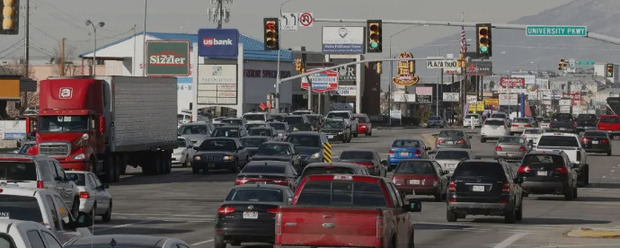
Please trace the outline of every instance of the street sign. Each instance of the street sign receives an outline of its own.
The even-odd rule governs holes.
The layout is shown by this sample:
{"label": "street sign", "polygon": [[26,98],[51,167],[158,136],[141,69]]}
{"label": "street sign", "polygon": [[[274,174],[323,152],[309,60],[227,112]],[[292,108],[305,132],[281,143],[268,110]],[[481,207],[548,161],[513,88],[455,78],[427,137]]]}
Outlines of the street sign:
{"label": "street sign", "polygon": [[309,12],[304,12],[299,14],[299,23],[300,23],[302,27],[312,27],[314,21],[313,14]]}
{"label": "street sign", "polygon": [[435,69],[446,68],[456,70],[457,67],[458,69],[457,62],[457,61],[453,59],[441,59],[437,60],[433,59],[429,59],[428,61],[427,59],[427,69]]}
{"label": "street sign", "polygon": [[561,106],[564,106],[571,105],[572,102],[571,99],[563,99],[559,100],[558,104]]}
{"label": "street sign", "polygon": [[[311,74],[307,77],[302,77],[302,89],[308,90],[308,78],[312,84],[312,91],[317,93],[321,93],[329,91],[337,90],[339,85],[338,82],[338,72],[334,70],[328,70],[322,72]],[[310,72],[315,71],[319,69],[311,69],[307,71]]]}
{"label": "street sign", "polygon": [[475,95],[467,95],[466,98],[466,103],[469,104],[475,104],[477,101],[477,96]]}
{"label": "street sign", "polygon": [[443,92],[443,101],[446,102],[458,102],[460,98],[459,96],[459,92]]}
{"label": "street sign", "polygon": [[518,105],[518,98],[519,100],[518,94],[499,94],[499,105]]}
{"label": "street sign", "polygon": [[357,89],[356,87],[358,86],[354,85],[339,85],[337,89],[337,94],[341,96],[356,96]]}
{"label": "street sign", "polygon": [[484,100],[484,104],[487,105],[492,105],[496,106],[499,105],[499,99],[497,98],[485,98]]}
{"label": "street sign", "polygon": [[189,41],[185,40],[149,40],[146,44],[147,61],[146,64],[146,74],[149,76],[186,76],[190,74],[190,48]]}
{"label": "street sign", "polygon": [[594,65],[595,63],[595,61],[589,60],[587,61],[577,61],[577,65],[584,66]]}
{"label": "street sign", "polygon": [[526,28],[526,36],[559,36],[580,37],[584,37],[588,34],[586,26],[576,26],[554,25],[527,25]]}
{"label": "street sign", "polygon": [[470,61],[467,66],[466,69],[466,75],[469,76],[487,76],[492,74],[492,62],[490,61]]}
{"label": "street sign", "polygon": [[298,29],[299,15],[298,13],[282,13],[281,18],[280,16],[279,22],[280,30],[287,31],[297,31]]}

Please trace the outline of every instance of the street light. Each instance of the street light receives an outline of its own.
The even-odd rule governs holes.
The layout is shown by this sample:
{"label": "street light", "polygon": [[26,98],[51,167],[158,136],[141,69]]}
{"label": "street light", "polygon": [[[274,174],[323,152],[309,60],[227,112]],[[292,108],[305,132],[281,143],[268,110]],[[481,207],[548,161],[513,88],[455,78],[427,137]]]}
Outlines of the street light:
{"label": "street light", "polygon": [[[278,47],[277,54],[276,83],[276,88],[275,103],[277,112],[280,112],[280,69],[281,51],[280,47]],[[278,21],[281,16],[282,18],[282,9],[284,5],[293,0],[287,0],[280,4],[279,10],[279,14]]]}
{"label": "street light", "polygon": [[[86,26],[90,26],[93,28],[94,38],[93,61],[92,59],[92,75],[95,76],[96,74],[96,53],[97,47],[96,28],[97,30],[95,23],[90,20],[87,20],[85,23]],[[98,21],[97,26],[102,27],[106,24],[103,22],[99,22]]]}

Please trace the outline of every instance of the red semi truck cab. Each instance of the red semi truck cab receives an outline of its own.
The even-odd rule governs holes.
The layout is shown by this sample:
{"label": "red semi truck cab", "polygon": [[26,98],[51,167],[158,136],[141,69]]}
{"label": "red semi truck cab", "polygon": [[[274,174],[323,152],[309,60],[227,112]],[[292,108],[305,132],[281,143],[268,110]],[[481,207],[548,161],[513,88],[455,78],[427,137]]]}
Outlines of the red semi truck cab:
{"label": "red semi truck cab", "polygon": [[47,155],[60,161],[64,169],[89,171],[96,161],[95,155],[104,151],[105,136],[104,93],[104,81],[89,78],[72,78],[68,79],[60,79],[44,80],[40,82],[39,111],[36,127],[36,145],[31,149],[30,153]]}
{"label": "red semi truck cab", "polygon": [[281,207],[276,217],[276,232],[275,247],[307,246],[320,247],[413,247],[413,224],[410,217],[410,212],[419,212],[421,208],[420,201],[414,200],[405,204],[395,186],[390,182],[380,177],[347,175],[312,175],[303,179],[296,193],[291,206]]}

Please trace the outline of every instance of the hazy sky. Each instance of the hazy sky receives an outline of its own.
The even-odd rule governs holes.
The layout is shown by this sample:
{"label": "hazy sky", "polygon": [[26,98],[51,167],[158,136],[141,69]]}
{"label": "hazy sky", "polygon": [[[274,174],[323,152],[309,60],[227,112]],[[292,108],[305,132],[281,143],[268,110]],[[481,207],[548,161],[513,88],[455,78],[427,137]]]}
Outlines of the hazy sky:
{"label": "hazy sky", "polygon": [[[87,19],[97,22],[104,21],[106,26],[97,30],[98,45],[103,45],[133,34],[135,24],[139,33],[143,28],[144,0],[30,0],[31,10],[31,55],[34,59],[38,58],[47,59],[59,49],[61,39],[66,36],[68,48],[75,56],[92,48],[91,27],[84,25]],[[460,21],[463,12],[466,21],[505,23],[529,15],[570,2],[570,0],[427,0],[291,0],[283,6],[283,12],[294,12],[311,11],[316,18],[392,19],[401,20],[449,20]],[[199,28],[214,27],[208,20],[206,13],[208,8],[214,7],[211,0],[148,0],[148,31],[169,32],[196,33]],[[229,6],[232,13],[230,22],[225,24],[225,28],[236,28],[246,35],[262,40],[262,17],[277,17],[282,0],[234,0]],[[424,44],[437,38],[458,32],[458,28],[446,27],[414,27],[394,37],[393,45],[394,52]],[[298,47],[303,45],[312,50],[320,50],[321,40],[321,23],[309,28],[281,34],[281,48]],[[23,28],[18,36],[0,35],[0,60],[23,55]],[[388,36],[408,26],[399,25],[384,25],[384,52],[388,49]],[[22,6],[20,14],[25,15],[25,10]],[[27,0],[21,0],[23,7]],[[20,25],[25,25],[22,17]]]}

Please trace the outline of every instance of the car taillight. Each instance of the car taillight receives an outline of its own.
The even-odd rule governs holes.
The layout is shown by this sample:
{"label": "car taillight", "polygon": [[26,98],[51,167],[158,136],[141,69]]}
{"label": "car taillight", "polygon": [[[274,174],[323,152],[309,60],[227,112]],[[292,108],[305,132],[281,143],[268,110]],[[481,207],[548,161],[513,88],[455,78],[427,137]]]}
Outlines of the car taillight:
{"label": "car taillight", "polygon": [[522,146],[518,149],[521,151],[526,151],[526,147],[524,146]]}
{"label": "car taillight", "polygon": [[37,188],[41,189],[44,188],[44,184],[43,181],[39,180],[37,182]]}
{"label": "car taillight", "polygon": [[448,191],[451,192],[456,192],[456,183],[455,185],[454,181],[450,181],[448,188]]}
{"label": "car taillight", "polygon": [[376,229],[375,227],[376,233],[376,238],[379,239],[383,238],[383,218],[381,215],[376,217]]}
{"label": "car taillight", "polygon": [[465,144],[465,140],[463,139],[459,139],[461,140],[457,141],[457,144]]}
{"label": "car taillight", "polygon": [[555,170],[560,173],[563,174],[568,174],[568,169],[563,167],[559,167],[561,168],[556,168]]}
{"label": "car taillight", "polygon": [[601,139],[601,143],[609,143],[609,140],[605,138],[603,139]]}
{"label": "car taillight", "polygon": [[389,154],[394,154],[394,150],[392,149],[390,149],[389,152]]}
{"label": "car taillight", "polygon": [[524,166],[520,166],[518,169],[518,173],[526,173],[530,171],[530,169],[529,165],[522,165]]}
{"label": "car taillight", "polygon": [[502,147],[500,146],[496,146],[495,149],[497,151],[502,151]]}
{"label": "car taillight", "polygon": [[235,185],[241,185],[247,183],[249,180],[242,178],[237,178],[235,181]]}
{"label": "car taillight", "polygon": [[79,198],[83,199],[87,199],[91,197],[90,196],[88,192],[79,192]]}
{"label": "car taillight", "polygon": [[582,144],[583,143],[585,143],[589,142],[590,139],[589,139],[585,137],[581,139]]}
{"label": "car taillight", "polygon": [[524,127],[528,128],[533,126],[530,124],[526,124],[525,123]]}
{"label": "car taillight", "polygon": [[502,186],[501,191],[503,191],[501,192],[505,194],[509,193],[510,189],[510,184],[506,183]]}
{"label": "car taillight", "polygon": [[268,209],[265,211],[271,214],[275,215],[279,213],[279,208],[271,208],[269,209]]}
{"label": "car taillight", "polygon": [[218,208],[218,212],[217,210],[218,215],[227,215],[232,213],[236,211],[235,210],[233,207],[225,206],[227,207],[222,207]]}
{"label": "car taillight", "polygon": [[282,218],[282,213],[278,211],[276,214],[275,227],[275,233],[276,235],[280,235],[282,232],[282,224],[281,226]]}
{"label": "car taillight", "polygon": [[518,127],[518,124],[513,124],[510,126],[514,127]]}
{"label": "car taillight", "polygon": [[421,155],[422,154],[421,150],[416,150],[415,154],[417,155]]}
{"label": "car taillight", "polygon": [[439,138],[437,138],[436,141],[436,143],[441,144],[443,141],[443,139]]}

